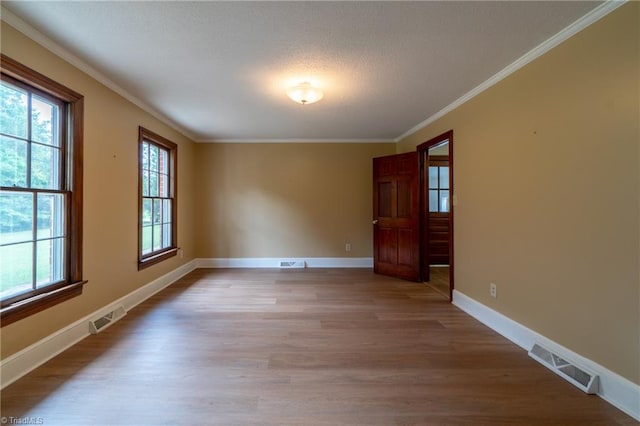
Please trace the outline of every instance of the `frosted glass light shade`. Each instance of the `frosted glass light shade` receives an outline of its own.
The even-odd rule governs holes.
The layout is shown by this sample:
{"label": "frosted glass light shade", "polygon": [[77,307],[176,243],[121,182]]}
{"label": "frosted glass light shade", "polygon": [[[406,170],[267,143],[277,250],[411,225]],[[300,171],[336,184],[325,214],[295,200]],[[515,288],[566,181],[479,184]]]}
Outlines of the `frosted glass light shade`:
{"label": "frosted glass light shade", "polygon": [[303,104],[310,104],[319,101],[323,96],[323,92],[319,89],[312,86],[309,82],[304,82],[292,87],[287,89],[287,95],[293,100],[298,103]]}

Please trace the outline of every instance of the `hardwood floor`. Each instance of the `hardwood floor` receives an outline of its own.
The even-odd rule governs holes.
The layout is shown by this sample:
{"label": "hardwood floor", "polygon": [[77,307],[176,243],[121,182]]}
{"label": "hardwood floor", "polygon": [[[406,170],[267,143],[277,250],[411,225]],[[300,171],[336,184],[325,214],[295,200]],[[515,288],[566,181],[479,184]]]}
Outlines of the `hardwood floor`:
{"label": "hardwood floor", "polygon": [[460,311],[428,286],[375,275],[368,270],[197,270],[129,312],[127,316],[98,335],[91,336],[5,389],[1,397],[2,417],[34,417],[46,425],[561,425],[629,425],[638,423],[596,396],[588,396],[529,358],[526,352]]}
{"label": "hardwood floor", "polygon": [[446,297],[448,299],[450,299],[449,276],[449,266],[430,266],[429,276],[430,280],[426,283],[439,293]]}

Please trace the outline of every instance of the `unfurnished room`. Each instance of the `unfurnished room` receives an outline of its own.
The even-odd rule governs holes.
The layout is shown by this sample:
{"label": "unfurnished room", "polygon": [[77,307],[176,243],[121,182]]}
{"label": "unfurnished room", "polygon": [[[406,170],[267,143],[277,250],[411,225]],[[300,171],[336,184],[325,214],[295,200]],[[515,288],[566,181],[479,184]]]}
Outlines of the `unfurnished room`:
{"label": "unfurnished room", "polygon": [[10,425],[453,425],[640,425],[640,2],[627,1],[8,1],[0,4],[0,423]]}

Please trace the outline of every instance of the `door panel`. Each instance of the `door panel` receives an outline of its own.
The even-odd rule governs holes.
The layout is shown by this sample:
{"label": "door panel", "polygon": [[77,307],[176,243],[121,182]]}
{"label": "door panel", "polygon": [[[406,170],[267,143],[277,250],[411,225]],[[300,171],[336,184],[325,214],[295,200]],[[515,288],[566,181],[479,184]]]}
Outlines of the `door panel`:
{"label": "door panel", "polygon": [[429,241],[429,265],[449,265],[449,213],[443,213],[429,212],[429,219],[428,229]]}
{"label": "door panel", "polygon": [[393,183],[391,182],[382,181],[378,183],[379,198],[378,203],[378,211],[380,217],[392,217],[392,187]]}
{"label": "door panel", "polygon": [[389,228],[379,228],[379,261],[385,263],[393,263],[396,255],[397,249],[396,245],[397,239],[397,231],[393,229]]}
{"label": "door panel", "polygon": [[418,168],[419,164],[417,152],[402,154],[373,159],[374,200],[373,204],[374,232],[374,272],[414,281],[420,281],[420,267],[419,196],[418,191],[419,177]]}
{"label": "door panel", "polygon": [[412,198],[412,189],[411,180],[403,176],[397,180],[397,217],[402,218],[410,218],[412,214],[411,208]]}
{"label": "door panel", "polygon": [[398,229],[398,264],[401,265],[410,267],[414,258],[414,252],[412,242],[415,237],[415,232],[410,229]]}

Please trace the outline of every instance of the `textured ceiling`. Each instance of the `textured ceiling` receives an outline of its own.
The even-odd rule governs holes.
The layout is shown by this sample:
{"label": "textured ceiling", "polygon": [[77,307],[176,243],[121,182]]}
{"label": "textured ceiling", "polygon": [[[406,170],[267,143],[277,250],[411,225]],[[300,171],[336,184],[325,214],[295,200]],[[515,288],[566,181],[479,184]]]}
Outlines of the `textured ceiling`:
{"label": "textured ceiling", "polygon": [[[4,1],[2,6],[108,78],[112,82],[165,117],[199,141],[296,140],[394,140],[480,84],[599,5],[599,2],[482,2],[179,2],[24,2]],[[324,99],[313,105],[297,105],[284,94],[287,86],[307,79],[324,89]]]}

